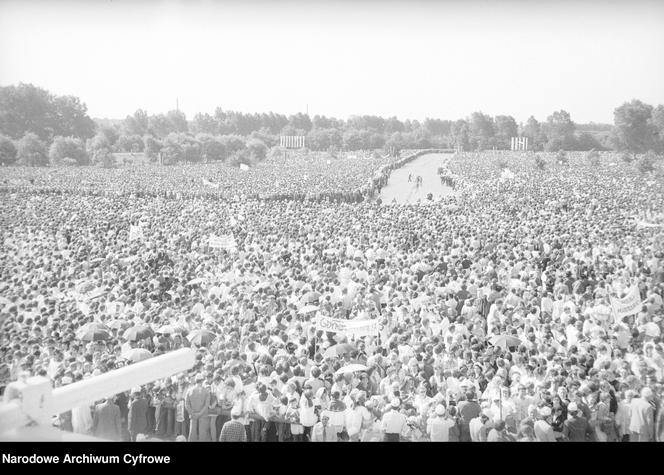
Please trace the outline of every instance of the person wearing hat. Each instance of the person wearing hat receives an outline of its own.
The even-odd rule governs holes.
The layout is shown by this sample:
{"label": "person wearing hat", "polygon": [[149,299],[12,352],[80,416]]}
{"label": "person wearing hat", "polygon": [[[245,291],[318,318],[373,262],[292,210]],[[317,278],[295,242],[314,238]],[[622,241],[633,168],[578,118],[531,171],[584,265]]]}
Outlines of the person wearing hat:
{"label": "person wearing hat", "polygon": [[210,390],[203,385],[205,378],[202,373],[197,373],[195,377],[195,385],[188,389],[185,398],[185,408],[190,417],[190,428],[188,440],[191,442],[196,441],[208,441],[210,435],[208,414],[210,403]]}
{"label": "person wearing hat", "polygon": [[446,418],[447,411],[443,405],[440,404],[435,407],[435,415],[427,421],[427,434],[431,442],[448,442],[450,430],[455,424],[454,420],[450,418]]}
{"label": "person wearing hat", "polygon": [[381,426],[384,433],[386,442],[398,442],[401,434],[406,424],[407,420],[406,416],[399,411],[402,402],[397,398],[393,398],[390,403],[389,410],[384,414],[381,422]]}
{"label": "person wearing hat", "polygon": [[574,442],[583,442],[596,441],[595,432],[589,422],[582,414],[576,403],[572,402],[567,406],[568,418],[564,421],[563,428],[563,435],[566,440]]}
{"label": "person wearing hat", "polygon": [[247,442],[247,432],[243,423],[239,420],[242,415],[242,412],[239,407],[236,407],[231,410],[231,420],[224,423],[223,427],[222,427],[219,439],[220,442]]}
{"label": "person wearing hat", "polygon": [[132,442],[136,440],[138,434],[146,434],[148,427],[148,402],[143,396],[141,389],[142,388],[136,387],[131,390],[131,401],[129,405],[128,420],[128,428],[130,435],[130,439]]}
{"label": "person wearing hat", "polygon": [[538,420],[535,421],[534,426],[534,430],[538,442],[556,442],[555,434],[551,425],[550,425],[552,410],[549,406],[542,406],[538,412]]}

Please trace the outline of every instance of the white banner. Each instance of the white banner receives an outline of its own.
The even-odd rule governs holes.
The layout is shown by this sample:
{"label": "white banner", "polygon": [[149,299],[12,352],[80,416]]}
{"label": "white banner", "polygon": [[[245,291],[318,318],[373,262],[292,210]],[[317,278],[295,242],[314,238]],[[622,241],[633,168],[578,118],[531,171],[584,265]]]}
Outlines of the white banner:
{"label": "white banner", "polygon": [[633,286],[627,295],[621,299],[617,298],[611,297],[611,304],[615,315],[618,320],[638,312],[642,306],[639,290],[637,286]]}
{"label": "white banner", "polygon": [[648,222],[644,220],[639,220],[641,221],[637,221],[637,228],[655,228],[659,227],[664,226],[664,224],[652,223]]}
{"label": "white banner", "polygon": [[216,188],[217,188],[221,185],[219,183],[215,183],[211,182],[208,180],[204,178],[202,180],[204,185],[210,186]]}
{"label": "white banner", "polygon": [[229,250],[237,250],[237,244],[233,235],[223,235],[218,237],[214,235],[210,235],[209,242],[209,246],[213,248],[219,248]]}
{"label": "white banner", "polygon": [[129,241],[142,240],[144,240],[144,236],[143,231],[140,225],[130,225],[129,237]]}
{"label": "white banner", "polygon": [[381,325],[378,320],[346,320],[320,316],[315,323],[317,329],[329,332],[337,333],[341,333],[350,338],[357,338],[365,336],[376,336],[380,333]]}

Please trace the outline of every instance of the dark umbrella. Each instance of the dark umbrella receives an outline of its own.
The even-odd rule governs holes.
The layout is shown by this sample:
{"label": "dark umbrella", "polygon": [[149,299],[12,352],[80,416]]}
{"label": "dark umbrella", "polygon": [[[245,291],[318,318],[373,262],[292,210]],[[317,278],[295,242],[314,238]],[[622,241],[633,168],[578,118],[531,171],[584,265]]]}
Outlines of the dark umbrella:
{"label": "dark umbrella", "polygon": [[324,358],[334,358],[351,352],[356,351],[356,347],[348,343],[342,343],[340,344],[334,345],[330,347],[326,350],[324,354]]}
{"label": "dark umbrella", "polygon": [[95,341],[106,340],[111,337],[111,332],[107,327],[100,323],[94,322],[83,325],[76,333],[78,339],[86,341]]}
{"label": "dark umbrella", "polygon": [[145,325],[137,325],[126,330],[123,335],[124,338],[129,341],[136,341],[140,340],[154,336],[154,332],[149,326]]}
{"label": "dark umbrella", "polygon": [[190,343],[199,346],[205,346],[212,342],[216,338],[215,334],[208,330],[203,329],[199,329],[191,332],[186,338],[188,339]]}
{"label": "dark umbrella", "polygon": [[522,343],[520,339],[513,335],[509,335],[504,334],[500,335],[493,336],[490,340],[492,345],[506,349],[512,347],[518,346]]}

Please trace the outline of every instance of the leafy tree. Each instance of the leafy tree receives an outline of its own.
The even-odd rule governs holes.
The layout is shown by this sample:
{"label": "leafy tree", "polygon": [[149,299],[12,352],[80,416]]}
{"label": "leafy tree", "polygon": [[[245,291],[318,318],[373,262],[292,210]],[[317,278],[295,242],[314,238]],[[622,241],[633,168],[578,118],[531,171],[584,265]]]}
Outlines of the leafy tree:
{"label": "leafy tree", "polygon": [[345,149],[352,151],[361,150],[365,150],[370,148],[370,133],[365,130],[348,129],[344,132],[343,137],[343,144]]}
{"label": "leafy tree", "polygon": [[116,162],[114,156],[112,156],[111,145],[106,135],[100,130],[93,138],[88,140],[86,144],[86,149],[88,154],[91,159],[92,163],[102,166],[106,166],[111,164],[111,159],[107,156],[111,155],[113,158],[112,163]]}
{"label": "leafy tree", "polygon": [[653,109],[650,121],[650,124],[656,136],[656,148],[659,153],[664,153],[664,105],[659,105],[654,109]]}
{"label": "leafy tree", "polygon": [[17,151],[16,147],[11,139],[3,135],[0,135],[0,166],[5,165],[10,165],[16,162],[17,156]]}
{"label": "leafy tree", "polygon": [[173,132],[184,133],[188,132],[188,125],[185,114],[178,110],[172,110],[167,113],[167,118],[170,124],[170,128],[169,130]]}
{"label": "leafy tree", "polygon": [[205,162],[212,161],[225,161],[227,158],[227,151],[225,145],[216,137],[210,134],[201,133],[196,136],[196,138],[201,145],[201,154],[202,158]]}
{"label": "leafy tree", "polygon": [[141,109],[137,109],[133,115],[126,117],[122,125],[122,129],[123,135],[128,136],[133,136],[135,135],[142,136],[146,134],[148,130],[148,117],[147,112]]}
{"label": "leafy tree", "polygon": [[522,131],[522,136],[528,137],[530,143],[533,144],[533,148],[537,148],[535,146],[537,143],[541,133],[541,126],[539,122],[531,115],[528,119]]}
{"label": "leafy tree", "polygon": [[518,127],[516,121],[512,116],[499,115],[495,117],[496,137],[495,145],[500,149],[510,149],[511,137],[516,137],[518,134]]}
{"label": "leafy tree", "polygon": [[205,113],[206,114],[197,113],[194,117],[191,128],[194,133],[198,134],[202,133],[209,134],[216,134],[218,129],[217,122],[214,117],[209,114]]}
{"label": "leafy tree", "polygon": [[617,146],[620,150],[624,150],[636,153],[642,153],[655,147],[657,136],[655,127],[651,122],[653,107],[635,99],[622,105],[614,110],[615,140]]}
{"label": "leafy tree", "polygon": [[255,163],[261,161],[265,159],[267,154],[267,147],[261,140],[252,138],[247,141],[246,145],[247,151],[252,162]]}
{"label": "leafy tree", "polygon": [[225,147],[229,156],[233,155],[240,151],[247,149],[243,138],[237,135],[224,135],[217,138]]}
{"label": "leafy tree", "polygon": [[115,127],[109,126],[103,126],[102,128],[101,126],[97,135],[101,135],[105,137],[105,138],[108,143],[109,148],[113,147],[119,138],[119,134]]}
{"label": "leafy tree", "polygon": [[172,165],[184,160],[185,155],[177,133],[170,133],[165,139],[161,149],[163,164],[166,165]]}
{"label": "leafy tree", "polygon": [[115,147],[119,152],[123,152],[128,153],[130,152],[135,153],[142,152],[144,148],[144,142],[143,138],[139,135],[121,135],[116,142]]}
{"label": "leafy tree", "polygon": [[162,143],[151,136],[147,135],[143,138],[144,148],[144,152],[146,156],[150,159],[156,159],[161,151]]}
{"label": "leafy tree", "polygon": [[469,150],[470,146],[470,140],[469,125],[467,121],[463,120],[458,120],[453,123],[451,129],[452,141],[455,147],[455,148],[459,147],[463,150]]}
{"label": "leafy tree", "polygon": [[59,136],[54,138],[54,139],[49,150],[49,157],[52,165],[60,165],[66,157],[75,160],[76,165],[89,165],[89,158],[82,140],[74,137],[65,137]]}
{"label": "leafy tree", "polygon": [[576,141],[576,150],[583,151],[588,151],[595,150],[603,148],[601,144],[592,134],[586,132],[582,132],[578,137]]}
{"label": "leafy tree", "polygon": [[81,103],[79,98],[74,96],[54,96],[52,100],[54,115],[51,119],[53,123],[52,127],[55,135],[76,137],[82,139],[87,139],[94,135],[96,127],[94,122],[87,114],[87,107]]}
{"label": "leafy tree", "polygon": [[148,122],[148,133],[155,136],[162,138],[166,136],[170,133],[175,131],[171,122],[167,116],[163,114],[157,114],[149,117]]}
{"label": "leafy tree", "polygon": [[73,96],[55,96],[43,89],[30,84],[21,83],[17,86],[0,87],[0,131],[16,141],[30,131],[44,141],[50,141],[55,135],[70,136],[82,138],[89,138],[94,134],[95,124],[87,114],[87,108],[79,99]]}
{"label": "leafy tree", "polygon": [[469,123],[470,144],[473,149],[482,150],[489,148],[491,142],[495,134],[495,128],[494,123],[491,117],[480,112],[475,112],[471,115]]}
{"label": "leafy tree", "polygon": [[391,117],[385,121],[384,128],[384,134],[393,134],[399,132],[404,132],[405,128],[404,124],[395,117]]}
{"label": "leafy tree", "polygon": [[48,157],[46,147],[43,141],[42,142],[35,133],[29,132],[22,137],[18,143],[17,154],[19,164],[26,166],[48,166]]}
{"label": "leafy tree", "polygon": [[294,115],[291,115],[288,119],[288,124],[294,128],[299,130],[303,130],[305,133],[311,130],[312,124],[310,117],[306,114],[298,113]]}
{"label": "leafy tree", "polygon": [[547,118],[546,133],[549,139],[546,148],[548,151],[569,150],[575,149],[576,143],[574,132],[576,127],[569,113],[563,110],[555,112]]}

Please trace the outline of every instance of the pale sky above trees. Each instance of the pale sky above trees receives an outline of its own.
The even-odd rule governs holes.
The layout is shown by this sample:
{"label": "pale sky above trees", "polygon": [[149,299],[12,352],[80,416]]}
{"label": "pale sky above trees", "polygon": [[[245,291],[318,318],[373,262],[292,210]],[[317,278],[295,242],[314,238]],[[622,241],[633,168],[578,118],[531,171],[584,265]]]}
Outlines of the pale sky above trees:
{"label": "pale sky above trees", "polygon": [[152,115],[175,108],[176,97],[190,120],[196,112],[213,112],[216,107],[247,112],[305,113],[345,118],[353,114],[370,114],[422,120],[426,117],[458,119],[478,110],[490,115],[507,114],[524,123],[531,114],[542,122],[555,110],[566,109],[575,122],[613,122],[613,109],[635,97],[653,105],[664,103],[664,2],[650,1],[472,1],[422,2],[332,1],[247,2],[92,0],[34,1],[0,0],[0,86],[28,82],[57,94],[79,96],[93,117],[123,118],[140,107]]}

